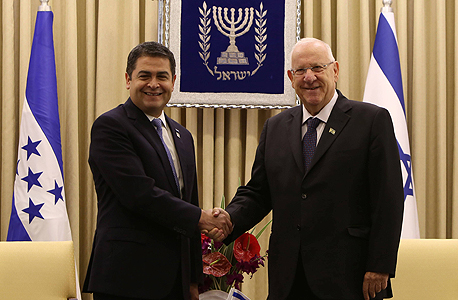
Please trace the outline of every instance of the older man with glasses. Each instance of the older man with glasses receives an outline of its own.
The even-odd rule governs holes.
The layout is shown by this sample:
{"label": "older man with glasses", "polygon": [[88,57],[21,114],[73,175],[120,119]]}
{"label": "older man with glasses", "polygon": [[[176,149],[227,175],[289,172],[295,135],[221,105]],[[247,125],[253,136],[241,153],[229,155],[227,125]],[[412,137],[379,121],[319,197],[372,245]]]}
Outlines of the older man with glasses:
{"label": "older man with glasses", "polygon": [[[235,228],[227,243],[255,225],[273,210],[273,220],[269,246],[269,300],[309,299],[362,300],[392,298],[389,278],[394,277],[403,213],[403,189],[398,150],[391,118],[387,110],[371,104],[349,100],[336,89],[339,72],[339,63],[334,59],[330,46],[320,40],[308,38],[300,40],[294,47],[291,56],[291,69],[287,73],[302,105],[287,110],[267,120],[260,138],[251,178],[247,185],[240,187],[227,209]],[[222,210],[215,209],[214,214],[227,214]]]}

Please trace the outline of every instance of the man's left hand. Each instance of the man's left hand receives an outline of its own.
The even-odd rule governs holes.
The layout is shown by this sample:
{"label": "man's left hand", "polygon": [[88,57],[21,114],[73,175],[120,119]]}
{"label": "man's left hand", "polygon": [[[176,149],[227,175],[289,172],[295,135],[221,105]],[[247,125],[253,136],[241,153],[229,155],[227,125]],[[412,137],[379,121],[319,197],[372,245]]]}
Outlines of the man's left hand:
{"label": "man's left hand", "polygon": [[371,298],[375,298],[376,294],[380,292],[381,290],[386,289],[388,281],[389,275],[388,273],[384,273],[366,272],[363,283],[363,291],[364,299],[366,300],[370,300]]}

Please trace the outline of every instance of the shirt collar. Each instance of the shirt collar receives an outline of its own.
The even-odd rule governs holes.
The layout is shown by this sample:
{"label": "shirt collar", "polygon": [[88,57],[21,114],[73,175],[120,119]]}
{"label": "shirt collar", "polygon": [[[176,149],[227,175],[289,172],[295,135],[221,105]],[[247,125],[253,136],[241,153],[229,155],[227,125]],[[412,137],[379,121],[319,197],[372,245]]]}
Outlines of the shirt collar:
{"label": "shirt collar", "polygon": [[[165,114],[164,111],[162,111],[160,116],[157,118],[161,119],[162,123],[165,128],[167,128],[167,123],[165,118]],[[153,119],[156,119],[156,117],[154,117],[145,113],[145,114],[149,120],[151,123]]]}
{"label": "shirt collar", "polygon": [[327,122],[338,97],[337,91],[335,91],[335,92],[329,103],[324,106],[317,115],[313,116],[307,110],[303,104],[302,106],[302,110],[303,114],[302,124],[306,124],[304,123],[311,117],[315,117],[319,118],[322,122],[327,123]]}

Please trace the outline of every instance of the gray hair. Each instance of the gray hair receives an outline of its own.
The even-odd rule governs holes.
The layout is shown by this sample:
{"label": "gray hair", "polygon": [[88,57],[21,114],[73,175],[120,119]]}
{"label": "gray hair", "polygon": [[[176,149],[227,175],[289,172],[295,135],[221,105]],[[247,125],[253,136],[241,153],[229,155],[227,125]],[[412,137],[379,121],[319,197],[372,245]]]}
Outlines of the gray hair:
{"label": "gray hair", "polygon": [[302,38],[295,44],[291,52],[291,56],[297,46],[303,44],[311,43],[315,43],[317,42],[323,44],[326,48],[328,52],[328,56],[331,61],[335,61],[335,59],[333,55],[331,47],[328,44],[321,40],[314,38]]}

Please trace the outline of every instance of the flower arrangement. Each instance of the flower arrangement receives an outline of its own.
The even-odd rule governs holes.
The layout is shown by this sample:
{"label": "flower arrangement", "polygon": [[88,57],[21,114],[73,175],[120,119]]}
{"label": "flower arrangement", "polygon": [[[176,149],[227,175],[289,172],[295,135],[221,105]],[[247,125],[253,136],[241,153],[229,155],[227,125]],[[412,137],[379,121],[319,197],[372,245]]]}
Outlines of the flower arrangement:
{"label": "flower arrangement", "polygon": [[[204,284],[199,286],[199,294],[209,290],[220,290],[228,293],[233,286],[240,291],[240,284],[243,283],[244,273],[249,274],[251,279],[253,275],[259,267],[264,266],[265,259],[267,258],[267,250],[265,255],[260,256],[260,246],[257,240],[271,222],[270,220],[255,237],[253,234],[254,229],[249,233],[245,233],[238,238],[233,242],[227,246],[221,242],[216,242],[201,233],[203,267],[204,271]],[[224,210],[224,197],[221,205]]]}

